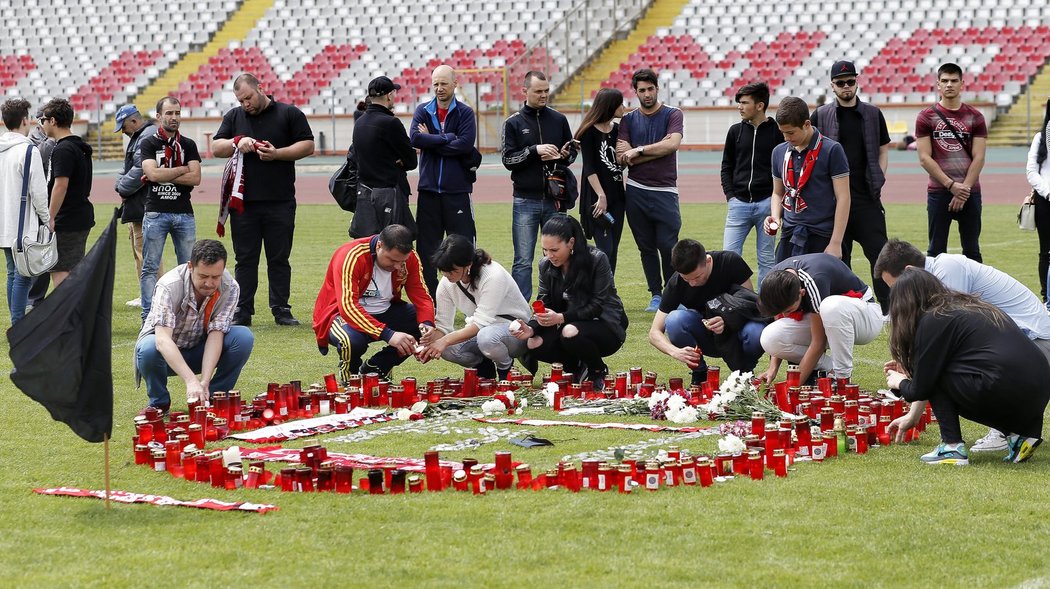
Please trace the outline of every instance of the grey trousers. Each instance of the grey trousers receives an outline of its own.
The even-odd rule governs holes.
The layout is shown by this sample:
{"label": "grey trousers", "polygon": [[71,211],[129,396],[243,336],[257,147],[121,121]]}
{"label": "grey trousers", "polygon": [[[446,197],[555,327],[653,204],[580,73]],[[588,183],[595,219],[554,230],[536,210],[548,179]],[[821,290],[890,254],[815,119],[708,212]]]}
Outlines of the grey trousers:
{"label": "grey trousers", "polygon": [[447,347],[442,355],[443,359],[465,367],[474,367],[489,359],[493,361],[498,369],[507,370],[512,366],[514,358],[521,356],[526,350],[526,341],[516,339],[509,331],[509,323],[501,323],[482,327],[477,335],[469,340]]}

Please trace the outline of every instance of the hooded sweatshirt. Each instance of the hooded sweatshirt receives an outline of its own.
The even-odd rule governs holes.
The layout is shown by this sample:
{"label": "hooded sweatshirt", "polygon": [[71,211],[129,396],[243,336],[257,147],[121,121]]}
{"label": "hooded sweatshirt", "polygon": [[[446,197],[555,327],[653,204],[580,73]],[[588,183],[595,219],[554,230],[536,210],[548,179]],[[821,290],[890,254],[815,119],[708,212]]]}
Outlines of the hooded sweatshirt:
{"label": "hooded sweatshirt", "polygon": [[89,200],[92,178],[92,148],[77,135],[70,135],[58,140],[51,155],[48,186],[49,194],[53,194],[55,178],[68,177],[68,184],[65,196],[56,215],[55,224],[56,233],[85,231],[94,226],[94,209]]}
{"label": "hooded sweatshirt", "polygon": [[25,158],[27,147],[32,147],[32,157],[30,165],[30,178],[28,194],[32,210],[36,213],[27,215],[25,235],[35,235],[40,224],[49,222],[47,182],[40,153],[28,138],[16,132],[9,131],[0,136],[0,247],[7,248],[14,247],[18,239],[18,227],[21,204],[21,191],[24,174]]}

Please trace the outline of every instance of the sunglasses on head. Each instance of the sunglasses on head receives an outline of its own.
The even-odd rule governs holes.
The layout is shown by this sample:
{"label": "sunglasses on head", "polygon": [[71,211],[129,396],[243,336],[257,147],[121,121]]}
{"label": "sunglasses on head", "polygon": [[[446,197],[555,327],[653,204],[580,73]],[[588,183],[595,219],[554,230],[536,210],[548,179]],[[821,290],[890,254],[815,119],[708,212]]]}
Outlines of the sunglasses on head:
{"label": "sunglasses on head", "polygon": [[852,87],[856,85],[857,81],[856,79],[849,79],[845,80],[836,80],[833,82],[836,87],[841,88],[847,87]]}

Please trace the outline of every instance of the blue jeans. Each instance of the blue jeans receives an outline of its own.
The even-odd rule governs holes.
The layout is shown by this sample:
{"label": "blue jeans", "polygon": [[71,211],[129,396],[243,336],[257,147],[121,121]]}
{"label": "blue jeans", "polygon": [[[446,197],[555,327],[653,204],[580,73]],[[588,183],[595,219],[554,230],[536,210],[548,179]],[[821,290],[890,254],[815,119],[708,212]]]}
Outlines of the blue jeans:
{"label": "blue jeans", "polygon": [[[683,347],[699,346],[704,356],[720,358],[733,354],[727,353],[723,346],[716,342],[717,335],[705,328],[702,322],[703,317],[698,311],[690,309],[683,310],[679,309],[671,312],[666,318],[665,331],[668,338],[674,346]],[[761,334],[766,325],[752,321],[745,324],[737,335],[740,347],[736,356],[741,356],[745,364],[728,366],[732,370],[748,371],[753,369],[764,352],[761,342]],[[702,360],[701,367],[705,364]]]}
{"label": "blue jeans", "polygon": [[664,286],[674,272],[671,266],[671,250],[678,240],[682,222],[680,212],[678,194],[670,192],[644,189],[628,184],[626,188],[626,217],[640,253],[641,261],[649,292],[654,296],[661,295]]}
{"label": "blue jeans", "polygon": [[23,276],[18,273],[15,267],[12,248],[2,248],[4,252],[7,264],[7,289],[6,291],[12,326],[24,316],[28,300],[28,293],[33,281],[33,278]]}
{"label": "blue jeans", "polygon": [[512,236],[514,249],[514,259],[511,273],[513,279],[526,301],[531,300],[532,288],[532,267],[534,258],[537,236],[544,223],[558,213],[555,208],[554,201],[549,199],[530,199],[513,197],[512,226]]}
{"label": "blue jeans", "polygon": [[729,199],[724,231],[723,250],[732,251],[742,256],[744,242],[753,227],[756,231],[756,251],[759,270],[758,281],[755,286],[757,290],[765,276],[774,265],[774,237],[767,234],[763,228],[764,219],[770,215],[770,198],[756,202],[748,203],[734,197]]}
{"label": "blue jeans", "polygon": [[[234,389],[238,378],[253,349],[254,337],[249,328],[242,326],[232,326],[224,338],[221,354],[214,374],[210,382],[209,393]],[[175,376],[175,372],[170,368],[162,354],[157,349],[154,334],[140,338],[137,343],[135,356],[137,368],[146,384],[150,406],[164,408],[170,407],[171,402],[167,384],[168,376]],[[206,339],[204,337],[199,344],[187,349],[180,349],[183,359],[196,375],[201,369]]]}
{"label": "blue jeans", "polygon": [[190,260],[191,251],[195,241],[195,220],[193,214],[183,213],[168,213],[146,212],[142,221],[143,244],[143,261],[140,279],[140,295],[142,307],[142,319],[146,318],[150,311],[152,299],[158,278],[158,272],[167,236],[171,234],[178,264],[184,264]]}

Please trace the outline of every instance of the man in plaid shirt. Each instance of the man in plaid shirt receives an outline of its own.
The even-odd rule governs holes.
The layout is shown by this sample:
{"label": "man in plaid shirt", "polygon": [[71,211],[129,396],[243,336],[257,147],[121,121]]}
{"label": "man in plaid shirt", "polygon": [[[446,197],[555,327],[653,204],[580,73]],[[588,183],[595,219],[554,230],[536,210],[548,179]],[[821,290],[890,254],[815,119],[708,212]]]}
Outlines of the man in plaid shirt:
{"label": "man in plaid shirt", "polygon": [[226,269],[227,251],[218,240],[198,240],[192,248],[190,261],[168,272],[157,282],[151,308],[140,332],[135,353],[136,371],[146,382],[149,405],[166,412],[171,405],[167,382],[169,376],[178,375],[185,381],[187,402],[208,401],[212,392],[234,389],[238,377],[252,350],[254,338],[248,327],[231,325],[240,290],[237,283]]}

